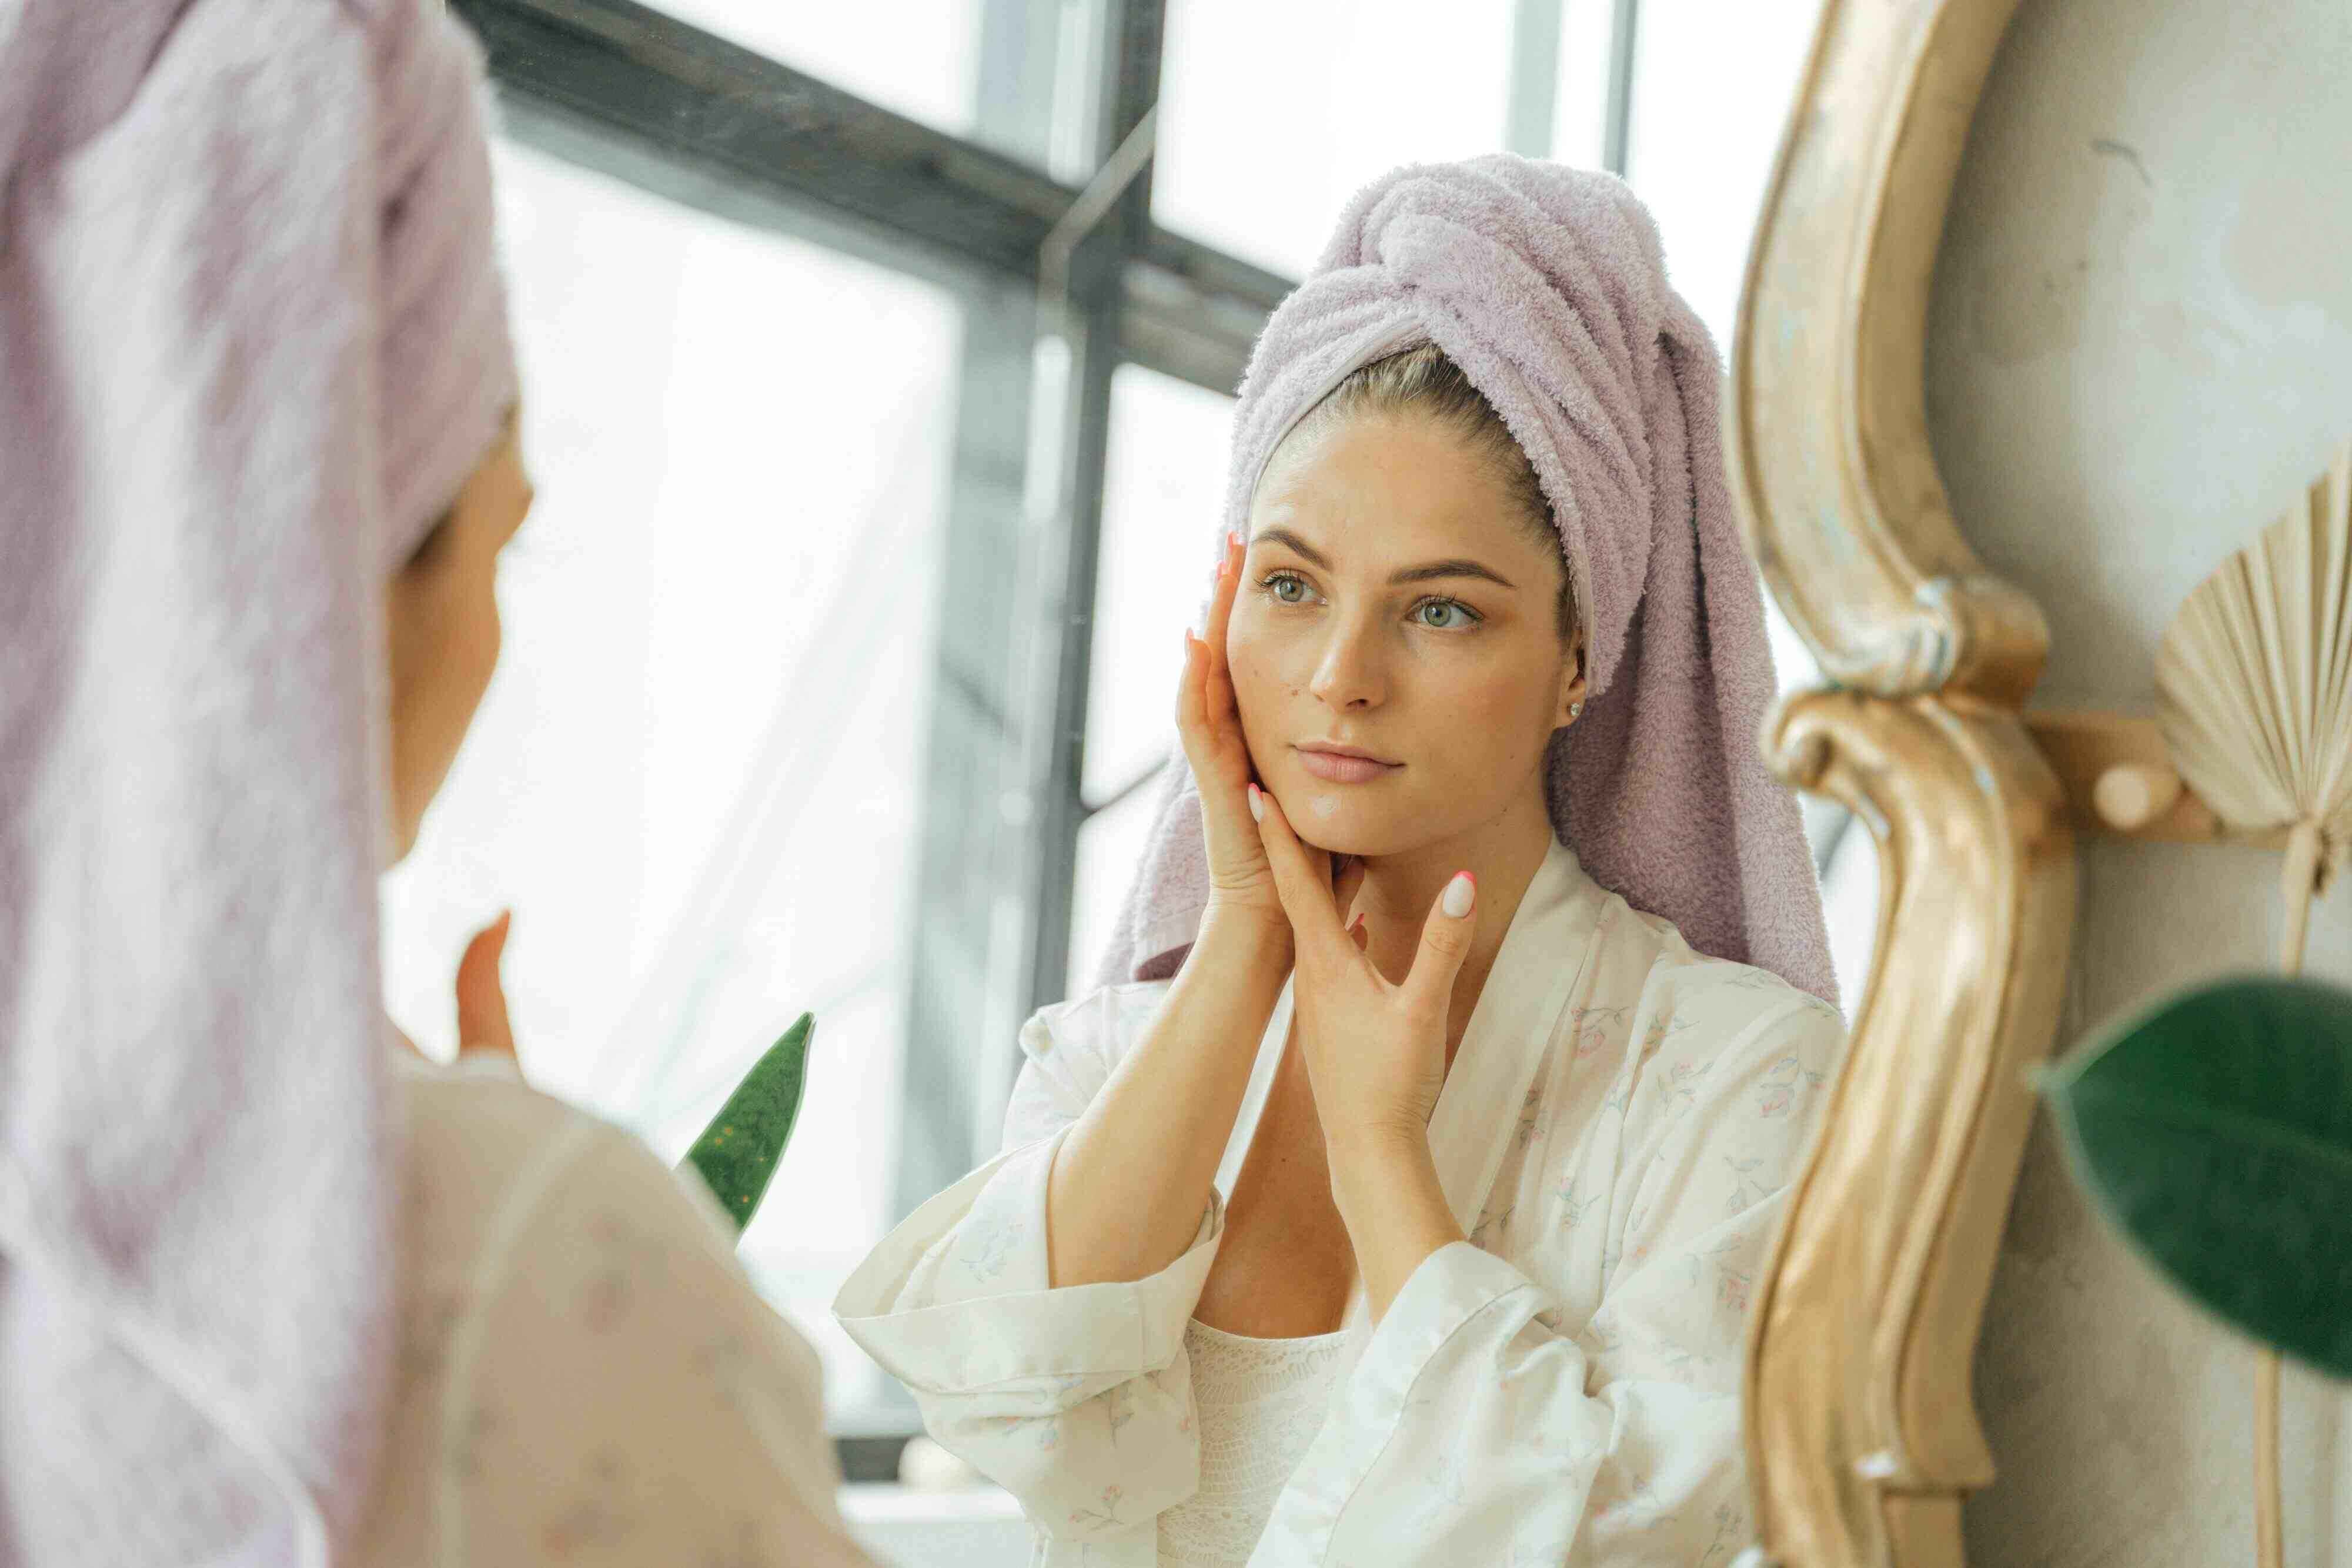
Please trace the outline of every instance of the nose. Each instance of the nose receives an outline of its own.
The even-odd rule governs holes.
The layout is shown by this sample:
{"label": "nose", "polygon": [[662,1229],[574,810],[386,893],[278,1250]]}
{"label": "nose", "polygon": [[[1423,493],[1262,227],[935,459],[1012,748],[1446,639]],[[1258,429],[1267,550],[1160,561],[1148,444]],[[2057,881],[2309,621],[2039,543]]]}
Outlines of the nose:
{"label": "nose", "polygon": [[1381,705],[1386,696],[1386,673],[1378,628],[1357,617],[1332,617],[1330,631],[1319,653],[1308,687],[1314,696],[1337,712],[1359,711]]}

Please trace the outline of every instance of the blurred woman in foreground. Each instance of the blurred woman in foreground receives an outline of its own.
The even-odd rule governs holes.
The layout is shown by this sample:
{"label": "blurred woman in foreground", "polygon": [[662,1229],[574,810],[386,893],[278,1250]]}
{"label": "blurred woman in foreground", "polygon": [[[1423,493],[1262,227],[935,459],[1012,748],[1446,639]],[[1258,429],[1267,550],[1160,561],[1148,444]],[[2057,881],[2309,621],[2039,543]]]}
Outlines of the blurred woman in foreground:
{"label": "blurred woman in foreground", "polygon": [[[375,878],[406,849],[464,735],[499,654],[494,563],[530,501],[512,425],[518,389],[492,243],[479,58],[435,0],[32,0],[0,15],[0,1560],[77,1564],[523,1563],[860,1563],[837,1519],[813,1354],[750,1290],[716,1203],[628,1136],[468,1058],[444,1072],[403,1047],[381,1008]],[[469,953],[463,983],[467,1044],[506,1045],[494,971],[502,923]]]}

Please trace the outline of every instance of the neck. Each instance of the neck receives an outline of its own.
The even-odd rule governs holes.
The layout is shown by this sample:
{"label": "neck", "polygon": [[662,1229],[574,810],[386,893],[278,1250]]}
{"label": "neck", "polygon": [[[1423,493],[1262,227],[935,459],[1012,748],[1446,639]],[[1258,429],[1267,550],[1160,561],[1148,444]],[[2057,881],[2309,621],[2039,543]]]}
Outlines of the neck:
{"label": "neck", "polygon": [[1449,1064],[1517,908],[1549,851],[1555,835],[1540,795],[1530,793],[1497,817],[1442,840],[1391,855],[1365,858],[1363,880],[1350,914],[1362,912],[1370,927],[1369,954],[1383,974],[1398,981],[1409,971],[1427,920],[1445,883],[1458,871],[1470,870],[1477,883],[1476,932],[1454,988],[1448,1035]]}

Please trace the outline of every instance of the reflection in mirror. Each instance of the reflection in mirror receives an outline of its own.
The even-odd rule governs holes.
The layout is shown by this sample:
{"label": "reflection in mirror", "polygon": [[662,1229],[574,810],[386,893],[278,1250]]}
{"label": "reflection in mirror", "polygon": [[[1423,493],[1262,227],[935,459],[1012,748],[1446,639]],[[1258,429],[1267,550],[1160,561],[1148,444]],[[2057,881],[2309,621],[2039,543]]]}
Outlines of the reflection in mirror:
{"label": "reflection in mirror", "polygon": [[[1778,143],[1821,10],[1821,0],[1764,0],[1728,8],[1706,0],[1645,0],[1640,8],[1627,139],[1628,178],[1658,221],[1671,275],[1727,355],[1752,229],[1761,205]],[[1878,903],[1875,846],[1845,808],[1822,795],[1800,795],[1808,837],[1819,870],[1842,1009],[1852,1019],[1867,977]],[[1780,692],[1825,685],[1815,657],[1768,592],[1765,609]],[[1712,106],[1705,117],[1686,112],[1692,100]]]}
{"label": "reflection in mirror", "polygon": [[[1821,881],[1824,915],[1842,1010],[1850,1022],[1856,1015],[1869,974],[1880,895],[1876,848],[1865,825],[1841,804],[1821,794],[1799,795],[1808,841]],[[1765,607],[1780,690],[1783,695],[1825,684],[1818,665],[1805,644],[1768,593]]]}
{"label": "reflection in mirror", "polygon": [[[1000,1155],[923,1202],[856,1270],[834,1303],[843,1329],[911,1391],[933,1439],[1014,1493],[1053,1565],[1113,1542],[1139,1561],[1214,1564],[1376,1549],[1402,1563],[1659,1551],[1701,1559],[1745,1541],[1738,1390],[1746,1315],[1778,1214],[1844,1044],[1804,822],[1756,750],[1768,638],[1702,586],[1746,567],[1711,430],[1718,385],[1701,328],[1670,294],[1642,214],[1615,180],[1556,165],[1476,159],[1393,172],[1340,223],[1369,261],[1318,267],[1267,322],[1235,408],[1213,587],[1161,710],[1173,709],[1189,800],[1150,819],[1141,855],[1104,833],[1121,901],[1108,971],[1027,1017]],[[1096,579],[1095,674],[1106,676],[1088,725],[1105,809],[1151,756],[1149,680],[1170,675],[1162,649],[1127,653],[1111,612],[1189,622],[1201,589],[1184,559],[1212,492],[1193,475],[1139,497],[1117,415],[1160,393],[1213,449],[1222,408],[1133,380],[1112,389],[1110,539]],[[1573,322],[1628,300],[1647,324],[1631,366],[1582,354]],[[1522,444],[1517,432],[1557,428],[1570,382],[1608,439]],[[1624,481],[1616,454],[1664,448],[1707,455],[1641,473],[1620,506],[1576,505]],[[1164,497],[1173,540],[1121,538]],[[1522,319],[1506,278],[1548,291]]]}
{"label": "reflection in mirror", "polygon": [[882,107],[961,137],[981,130],[976,91],[984,0],[861,0],[855,5],[828,6],[763,0],[666,0],[659,10]]}
{"label": "reflection in mirror", "polygon": [[1197,622],[1208,593],[1200,545],[1220,505],[1232,400],[1137,366],[1122,366],[1112,381],[1108,456],[1105,479],[1102,551],[1097,569],[1083,798],[1090,811],[1080,828],[1069,958],[1069,996],[1090,990],[1110,939],[1118,903],[1142,855],[1156,798],[1152,775],[1165,759],[1171,739],[1172,697],[1183,654],[1177,630]]}
{"label": "reflection in mirror", "polygon": [[[878,1360],[858,1353],[824,1308],[857,1259],[941,1185],[1045,1114],[1014,1089],[1020,1018],[1092,988],[1150,826],[1149,769],[1168,752],[1182,627],[1205,597],[1202,547],[1223,502],[1237,357],[1276,299],[1308,267],[1350,192],[1392,165],[1509,148],[1583,167],[1616,163],[1657,214],[1675,277],[1721,339],[1769,146],[1811,16],[1801,5],[1742,10],[1734,69],[1696,78],[1690,54],[1725,37],[1671,4],[1492,0],[1431,27],[1412,6],[1373,26],[1357,6],[1304,5],[1276,24],[1209,4],[1168,6],[1149,212],[1175,235],[1244,283],[1152,321],[1184,351],[1129,337],[1067,438],[1104,437],[1099,560],[1083,615],[1030,576],[1066,541],[1032,534],[1096,526],[1021,511],[1031,321],[996,233],[898,271],[794,217],[740,228],[550,154],[592,145],[541,120],[499,162],[543,501],[508,578],[509,663],[416,860],[390,886],[394,1009],[435,1046],[440,956],[491,889],[521,907],[508,977],[540,1082],[641,1130],[667,1154],[698,1129],[758,1046],[803,1008],[818,1015],[807,1114],[742,1255],[772,1298],[818,1343],[844,1455],[885,1451],[862,1479],[891,1474],[916,1419],[878,1312],[846,1312]],[[971,0],[911,28],[905,8],[852,7],[826,19],[728,0],[678,0],[674,13],[941,133],[893,164],[857,162],[806,206],[981,166],[1015,237],[1087,176],[1091,120],[1119,89],[1086,78],[1117,55],[1106,17],[1159,8]],[[1479,1103],[1533,1200],[1478,1205],[1460,1227],[1497,1259],[1555,1218],[1580,1226],[1607,1207],[1549,1166],[1524,1083]],[[1846,1005],[1864,972],[1876,880],[1867,839],[1826,801],[1802,803]],[[1043,812],[1025,763],[1048,723],[1017,666],[1049,666],[1075,628],[1090,696],[1066,780],[1079,810]],[[806,169],[750,178],[717,115],[657,156],[694,161],[687,198],[751,210]],[[1593,998],[1579,1052],[1669,1050],[1696,1021]],[[1755,1092],[1759,1124],[1789,1127],[1828,1066],[1793,1049]],[[1022,1278],[1045,1260],[976,1225],[967,1284]],[[1730,1343],[1752,1282],[1724,1251],[1702,1294]],[[1023,879],[1046,853],[1023,834],[1043,818],[1073,823],[1076,874]],[[1672,108],[1697,93],[1740,153],[1706,155]],[[1663,1058],[1658,1084],[1678,1112],[1702,1103],[1697,1059]],[[1095,1487],[1059,1511],[1129,1523],[1146,1500]],[[1802,643],[1768,610],[1782,687],[1817,678]],[[1019,960],[1067,896],[1070,940],[1030,974]],[[1580,1267],[1630,1279],[1653,1260],[1622,1237]],[[1368,117],[1355,100],[1403,68],[1417,83]],[[1738,1537],[1730,1494],[1698,1510],[1726,1543]],[[1021,169],[959,163],[964,141],[1013,153]],[[1104,1408],[1109,1436],[1138,1440],[1150,1416]],[[540,0],[472,0],[481,14],[539,15]],[[914,1474],[949,1474],[937,1447],[910,1449]],[[1076,1419],[1030,1433],[1037,1443],[1077,1442]],[[1754,1207],[1738,1182],[1706,1201]],[[1104,225],[1104,250],[1136,242]]]}
{"label": "reflection in mirror", "polygon": [[[1169,6],[1160,108],[1160,148],[1154,180],[1155,220],[1295,279],[1311,266],[1345,200],[1364,183],[1402,162],[1469,156],[1504,144],[1507,91],[1497,89],[1512,79],[1514,5],[1494,0],[1449,7],[1440,26],[1419,0],[1286,0],[1282,5],[1179,4]],[[1367,90],[1379,93],[1379,112],[1364,111]]]}

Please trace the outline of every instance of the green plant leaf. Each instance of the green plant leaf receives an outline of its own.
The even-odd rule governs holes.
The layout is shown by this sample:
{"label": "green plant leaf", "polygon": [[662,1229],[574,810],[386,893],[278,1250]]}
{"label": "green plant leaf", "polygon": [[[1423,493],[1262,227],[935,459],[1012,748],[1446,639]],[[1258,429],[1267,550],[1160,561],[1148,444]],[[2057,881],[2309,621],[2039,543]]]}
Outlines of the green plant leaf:
{"label": "green plant leaf", "polygon": [[2263,976],[2229,978],[2181,992],[2119,1022],[2042,1077],[2074,1176],[2109,1221],[2175,1286],[2231,1324],[2287,1354],[2339,1378],[2352,1379],[2352,991],[2310,979]]}
{"label": "green plant leaf", "polygon": [[804,1091],[806,1061],[814,1029],[814,1016],[804,1012],[752,1067],[680,1163],[694,1166],[740,1232],[751,1219],[790,1139]]}

